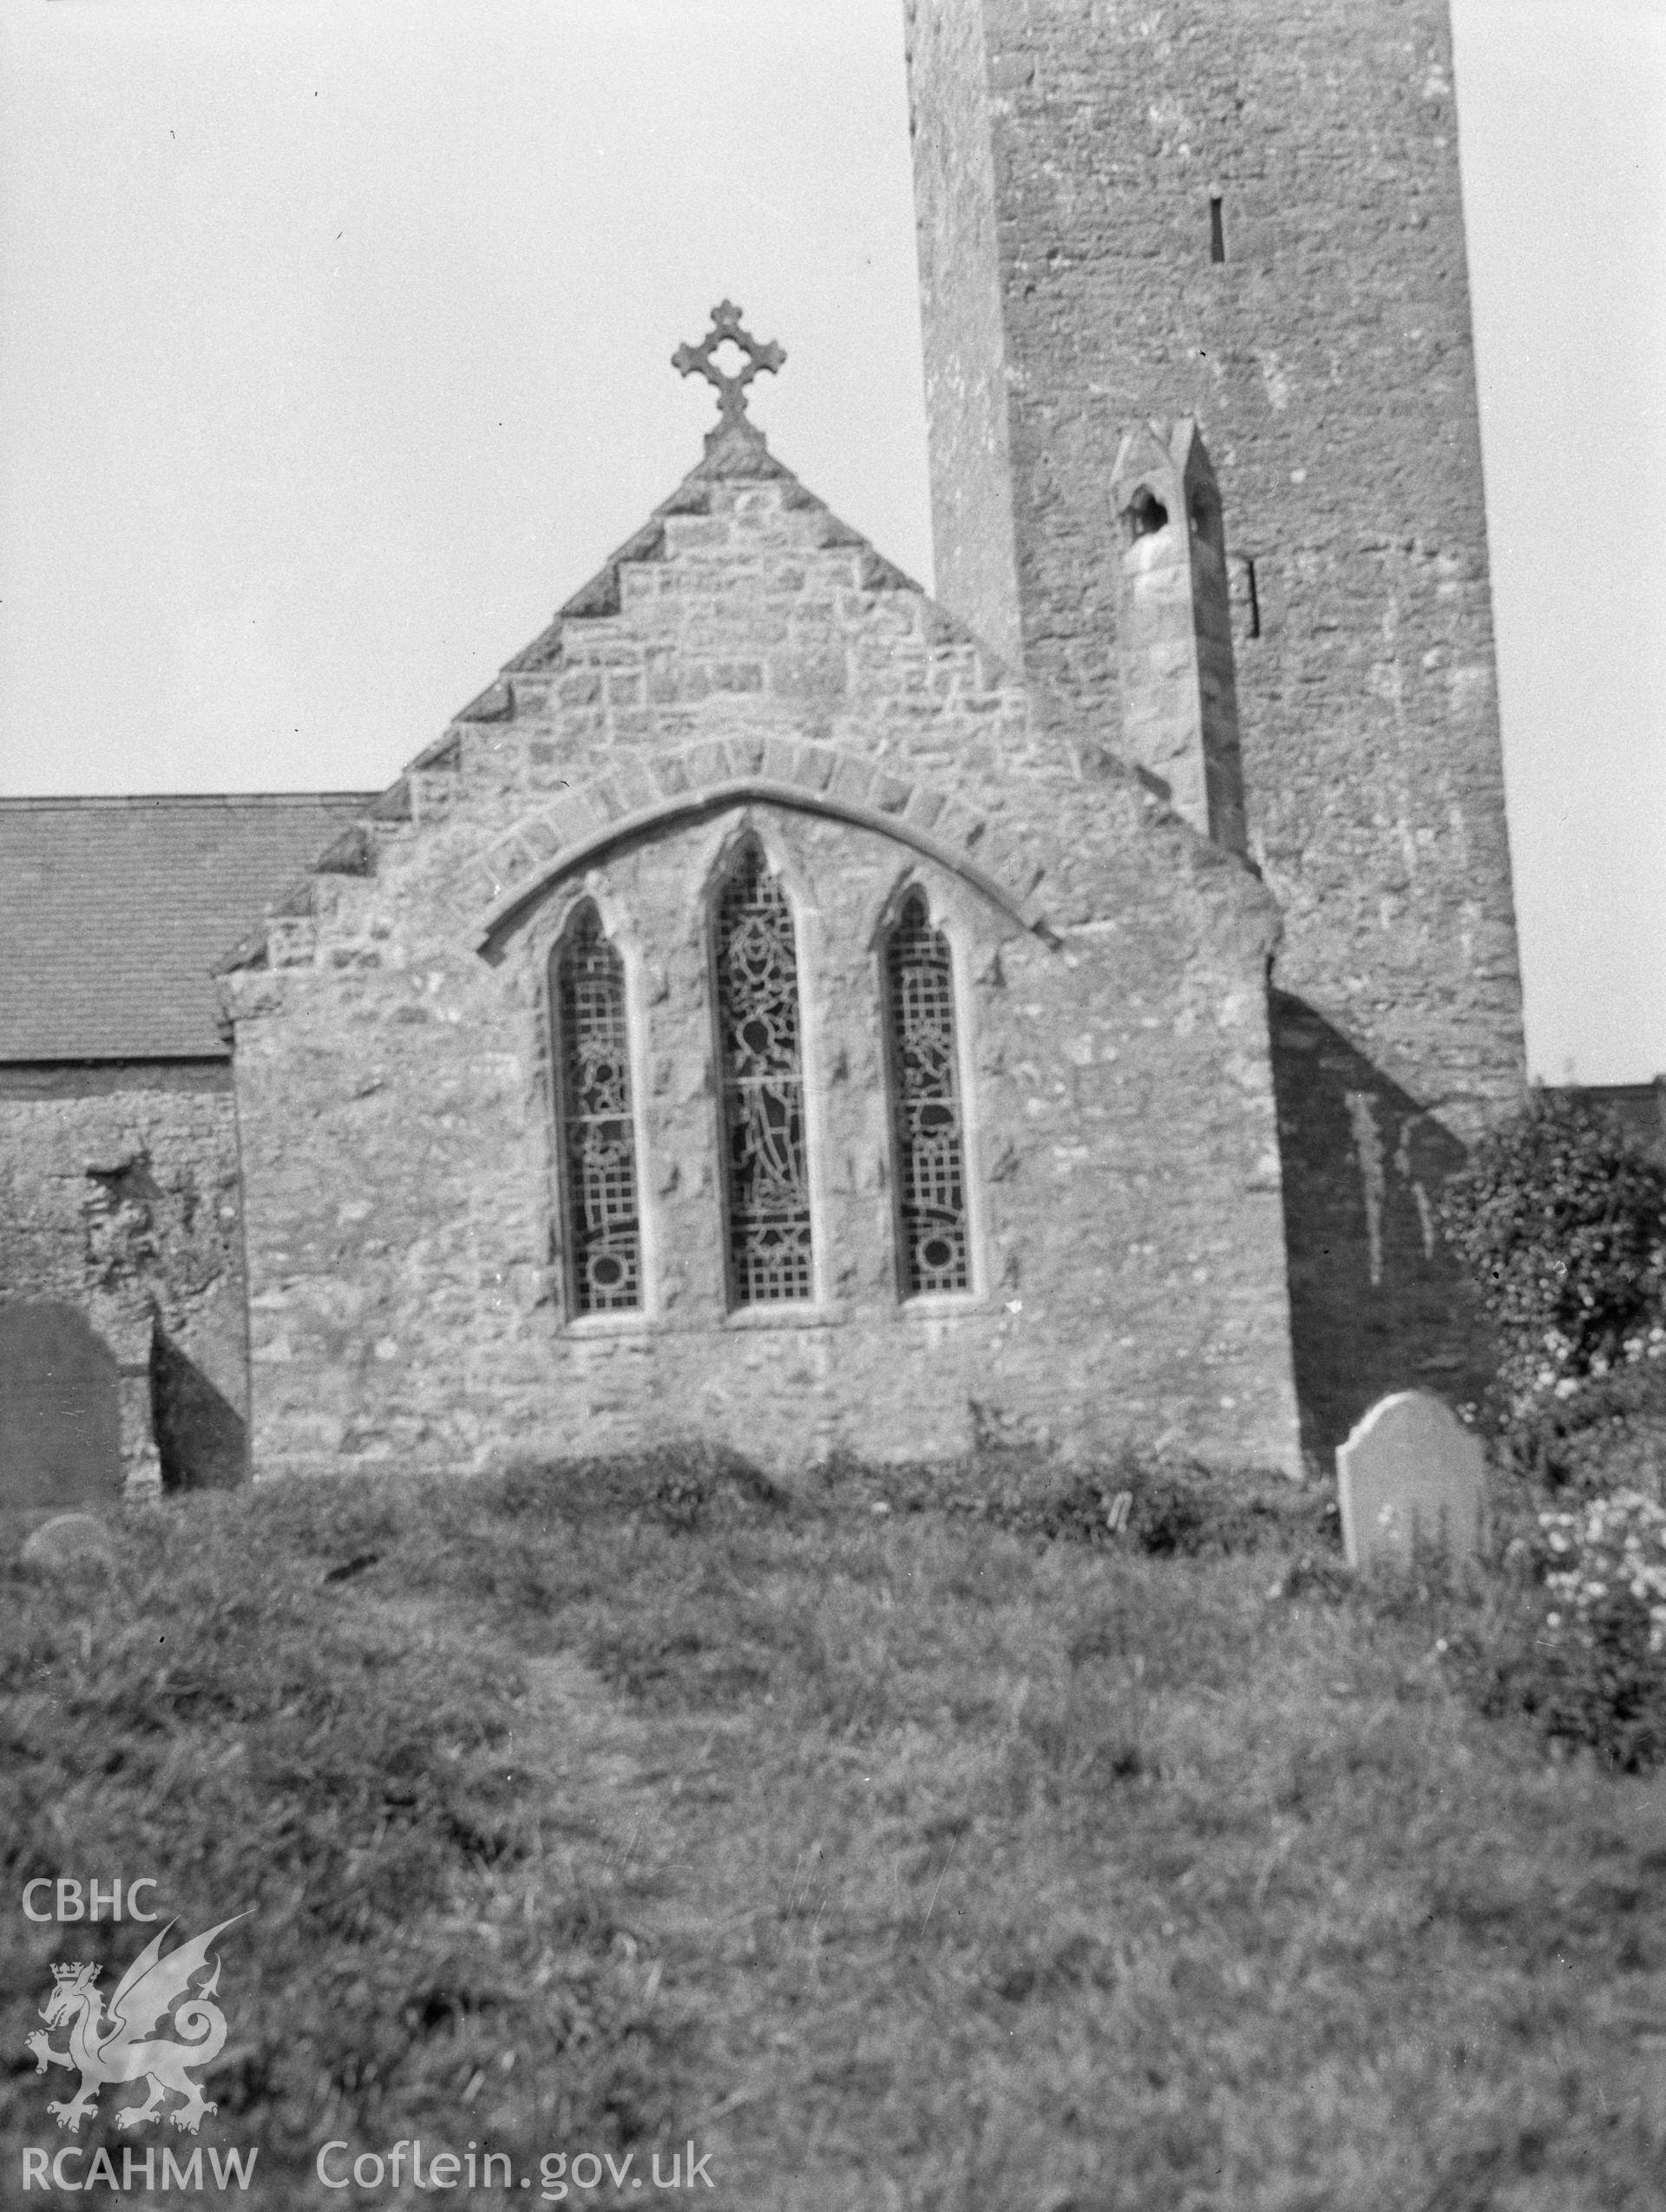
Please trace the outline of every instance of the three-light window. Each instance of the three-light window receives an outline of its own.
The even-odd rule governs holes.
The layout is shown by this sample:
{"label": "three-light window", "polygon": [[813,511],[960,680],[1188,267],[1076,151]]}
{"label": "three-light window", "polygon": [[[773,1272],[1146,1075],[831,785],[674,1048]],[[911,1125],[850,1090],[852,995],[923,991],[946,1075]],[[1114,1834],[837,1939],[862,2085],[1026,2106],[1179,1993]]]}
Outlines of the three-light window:
{"label": "three-light window", "polygon": [[[723,1220],[728,1304],[734,1309],[814,1302],[817,1290],[797,940],[790,905],[755,837],[738,845],[717,887],[711,917],[711,967],[720,1113]],[[550,958],[569,1315],[640,1310],[646,1303],[625,970],[591,900],[577,907]],[[947,935],[933,926],[923,891],[907,893],[880,945],[879,1008],[885,1037],[899,1292],[903,1298],[970,1290],[974,1283],[952,955]]]}

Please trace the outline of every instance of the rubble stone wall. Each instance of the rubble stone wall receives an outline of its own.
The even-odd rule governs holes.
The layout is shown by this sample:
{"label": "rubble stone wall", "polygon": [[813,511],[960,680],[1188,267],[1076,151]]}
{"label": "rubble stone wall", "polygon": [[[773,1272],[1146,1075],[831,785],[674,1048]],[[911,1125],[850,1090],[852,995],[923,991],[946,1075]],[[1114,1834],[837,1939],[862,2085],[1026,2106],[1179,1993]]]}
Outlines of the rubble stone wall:
{"label": "rubble stone wall", "polygon": [[[0,1067],[0,1303],[45,1301],[81,1311],[115,1355],[121,1382],[122,1464],[129,1481],[228,1482],[240,1476],[248,1397],[240,1192],[231,1069],[224,1061]],[[168,1447],[166,1471],[159,1445],[159,1414]]]}
{"label": "rubble stone wall", "polygon": [[[924,288],[934,470],[1008,481],[1016,537],[1015,609],[993,604],[983,570],[940,542],[937,587],[947,606],[992,635],[1017,620],[1026,672],[1062,716],[1117,719],[1119,686],[1112,469],[1124,429],[1149,417],[1197,416],[1220,480],[1230,547],[1255,561],[1260,636],[1238,644],[1236,677],[1251,847],[1286,916],[1278,978],[1462,1132],[1523,1087],[1520,1005],[1496,704],[1481,465],[1446,0],[1245,0],[1230,9],[1090,4],[1085,0],[913,0],[913,102],[922,252],[993,166],[1000,319],[985,311],[990,271],[969,254]],[[959,387],[994,371],[1001,349],[1006,422],[970,444]],[[1210,261],[1210,191],[1221,192],[1226,260]]]}
{"label": "rubble stone wall", "polygon": [[[1435,1355],[1465,1389],[1487,1355],[1446,1255],[1425,1246],[1414,1189],[1524,1093],[1525,1069],[1499,734],[1451,43],[1446,0],[1252,0],[1156,8],[1122,0],[907,0],[932,469],[957,515],[1011,509],[1014,564],[992,570],[969,532],[939,532],[936,587],[947,606],[992,636],[1014,630],[1044,717],[1117,724],[1122,710],[1112,473],[1123,431],[1150,417],[1197,418],[1220,482],[1235,592],[1236,679],[1250,850],[1285,917],[1275,967],[1291,1281],[1323,1288],[1295,1308],[1311,1442],[1321,1450],[1368,1374],[1413,1384]],[[1420,1173],[1404,1176],[1398,1136],[1386,1139],[1384,1174],[1416,1234],[1373,1241],[1377,1173],[1327,1074],[1341,1057],[1377,1129],[1432,1119]],[[968,413],[962,393],[999,388],[1004,410]],[[969,229],[955,210],[994,200],[994,223]],[[1212,198],[1218,196],[1222,259],[1213,259]],[[1432,1351],[1432,1316],[1445,1310],[1445,1341]]]}
{"label": "rubble stone wall", "polygon": [[[694,1433],[788,1467],[843,1448],[877,1459],[954,1456],[979,1435],[1043,1441],[1074,1458],[1158,1438],[1224,1461],[1298,1464],[1264,975],[1277,917],[1252,875],[1162,808],[1092,735],[1071,742],[1033,722],[1024,692],[915,587],[887,568],[789,481],[705,482],[530,652],[411,773],[408,808],[366,823],[361,858],[317,877],[308,908],[271,924],[265,962],[228,975],[248,1215],[255,1464],[260,1474],[387,1462],[470,1468],[520,1450],[594,1452]],[[801,1308],[726,1309],[708,922],[713,871],[748,827],[759,837],[795,910],[810,1119],[817,1294]],[[575,1317],[566,1308],[548,992],[548,954],[578,897],[592,896],[625,962],[632,1021],[648,1294],[642,1314]],[[972,1291],[909,1302],[899,1295],[877,967],[882,920],[915,883],[953,946],[967,1113],[976,1278]]]}

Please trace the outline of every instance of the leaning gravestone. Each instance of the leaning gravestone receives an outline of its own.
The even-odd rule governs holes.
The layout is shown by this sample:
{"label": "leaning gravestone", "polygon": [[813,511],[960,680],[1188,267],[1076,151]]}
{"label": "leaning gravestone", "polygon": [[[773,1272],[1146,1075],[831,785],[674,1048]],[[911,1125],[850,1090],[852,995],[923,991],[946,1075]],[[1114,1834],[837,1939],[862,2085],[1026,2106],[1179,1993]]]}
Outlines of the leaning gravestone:
{"label": "leaning gravestone", "polygon": [[1410,1566],[1419,1548],[1438,1548],[1453,1560],[1479,1553],[1482,1538],[1484,1460],[1481,1444],[1440,1400],[1420,1391],[1407,1391],[1383,1398],[1366,1414],[1337,1452],[1341,1513],[1347,1560],[1355,1569],[1387,1565]]}
{"label": "leaning gravestone", "polygon": [[119,1385],[115,1355],[80,1313],[64,1304],[24,1302],[0,1307],[0,1539],[11,1552],[34,1526],[57,1514],[106,1512],[116,1502],[121,1483]]}

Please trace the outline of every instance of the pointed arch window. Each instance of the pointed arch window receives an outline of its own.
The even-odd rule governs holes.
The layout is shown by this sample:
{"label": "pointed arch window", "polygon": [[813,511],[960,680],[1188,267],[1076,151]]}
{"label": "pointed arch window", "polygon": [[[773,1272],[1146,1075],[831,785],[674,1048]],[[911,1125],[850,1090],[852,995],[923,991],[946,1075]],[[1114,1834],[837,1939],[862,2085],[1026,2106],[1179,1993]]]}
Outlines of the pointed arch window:
{"label": "pointed arch window", "polygon": [[624,968],[620,956],[606,936],[595,905],[587,900],[574,914],[551,959],[561,1110],[561,1145],[566,1215],[569,1312],[577,1315],[639,1309],[642,1303],[641,1245]]}
{"label": "pointed arch window", "polygon": [[931,927],[925,896],[918,890],[909,892],[885,942],[884,975],[902,1295],[967,1290],[971,1286],[970,1250],[951,955],[945,935]]}
{"label": "pointed arch window", "polygon": [[719,887],[716,907],[714,957],[724,1132],[727,1256],[731,1301],[738,1306],[810,1300],[814,1296],[812,1228],[804,1118],[800,1017],[794,930],[788,902],[756,841],[749,838],[738,850]]}

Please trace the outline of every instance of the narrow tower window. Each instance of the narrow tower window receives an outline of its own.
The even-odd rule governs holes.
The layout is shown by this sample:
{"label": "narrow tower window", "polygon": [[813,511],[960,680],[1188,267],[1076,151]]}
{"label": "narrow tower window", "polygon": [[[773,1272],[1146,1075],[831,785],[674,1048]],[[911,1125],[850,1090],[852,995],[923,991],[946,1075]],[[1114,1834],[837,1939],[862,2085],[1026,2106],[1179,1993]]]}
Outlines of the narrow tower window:
{"label": "narrow tower window", "polygon": [[886,1014],[892,1077],[892,1106],[903,1296],[970,1288],[969,1244],[965,1190],[963,1132],[957,1073],[952,968],[947,939],[930,926],[925,897],[917,890],[909,894],[889,936],[885,953]]}
{"label": "narrow tower window", "polygon": [[725,1148],[726,1225],[731,1301],[738,1307],[813,1297],[812,1233],[803,1108],[799,1011],[793,925],[786,898],[755,841],[749,839],[740,849],[719,890],[716,917],[716,992]]}
{"label": "narrow tower window", "polygon": [[1211,263],[1223,263],[1226,259],[1223,225],[1223,194],[1218,189],[1211,188],[1209,194],[1210,244],[1210,257]]}
{"label": "narrow tower window", "polygon": [[561,1114],[561,1150],[565,1182],[569,1310],[577,1314],[637,1309],[641,1303],[640,1239],[624,972],[620,957],[605,936],[595,905],[587,901],[571,919],[552,959]]}

